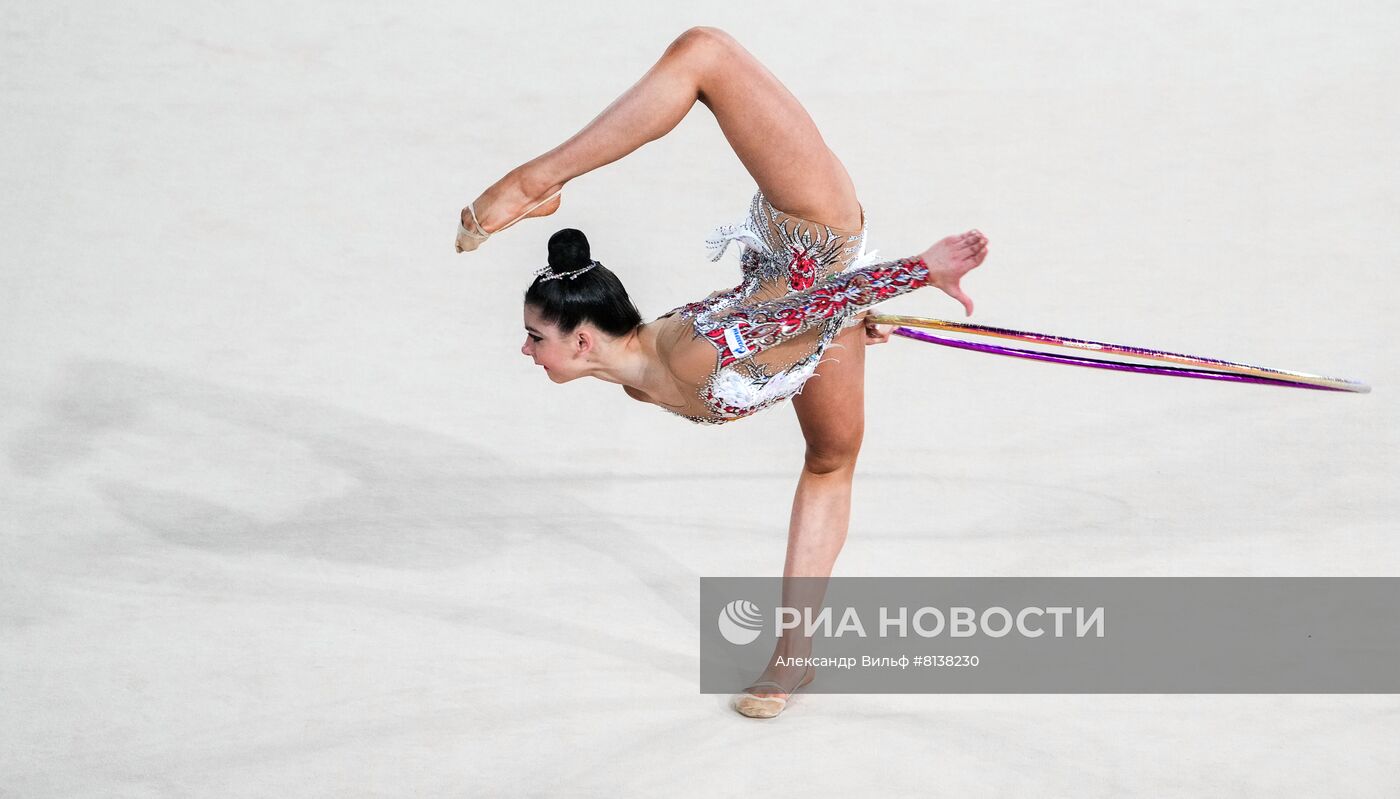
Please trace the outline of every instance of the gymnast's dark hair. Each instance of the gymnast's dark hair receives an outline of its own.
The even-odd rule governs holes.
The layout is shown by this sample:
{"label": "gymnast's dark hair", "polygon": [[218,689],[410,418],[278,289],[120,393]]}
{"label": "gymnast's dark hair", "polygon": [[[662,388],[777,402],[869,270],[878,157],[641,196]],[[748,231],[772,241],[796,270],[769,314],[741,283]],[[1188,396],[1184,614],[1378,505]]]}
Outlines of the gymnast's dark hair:
{"label": "gymnast's dark hair", "polygon": [[[619,336],[629,333],[642,323],[641,316],[618,277],[601,263],[580,275],[545,281],[538,276],[525,293],[525,303],[535,306],[543,319],[555,325],[565,332],[571,332],[586,320],[609,334]],[[558,231],[549,240],[548,262],[553,273],[561,273],[580,269],[589,265],[592,261],[589,243],[585,235],[577,229],[567,228]]]}

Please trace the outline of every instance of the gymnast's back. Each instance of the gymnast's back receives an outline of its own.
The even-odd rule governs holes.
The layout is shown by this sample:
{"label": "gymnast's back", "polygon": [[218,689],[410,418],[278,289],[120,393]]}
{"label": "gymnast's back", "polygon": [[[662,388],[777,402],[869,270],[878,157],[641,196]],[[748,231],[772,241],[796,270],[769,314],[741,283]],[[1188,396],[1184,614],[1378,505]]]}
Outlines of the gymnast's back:
{"label": "gymnast's back", "polygon": [[861,230],[843,230],[778,211],[759,191],[753,196],[748,213],[739,223],[717,227],[706,243],[712,262],[720,259],[732,241],[740,245],[741,282],[732,288],[717,291],[705,298],[673,309],[647,325],[654,329],[656,351],[679,385],[681,398],[647,398],[630,390],[628,395],[648,401],[698,424],[720,424],[742,418],[798,394],[842,329],[861,323],[862,313],[873,305],[928,284],[928,267],[920,257],[880,262],[867,250],[864,208]]}

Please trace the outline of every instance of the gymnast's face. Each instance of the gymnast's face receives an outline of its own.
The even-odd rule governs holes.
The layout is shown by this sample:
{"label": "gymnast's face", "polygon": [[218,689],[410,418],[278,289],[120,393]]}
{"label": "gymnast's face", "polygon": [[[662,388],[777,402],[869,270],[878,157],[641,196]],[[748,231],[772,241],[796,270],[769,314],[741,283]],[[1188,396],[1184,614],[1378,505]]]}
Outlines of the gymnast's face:
{"label": "gymnast's face", "polygon": [[524,323],[526,335],[521,352],[545,370],[546,375],[555,383],[568,382],[582,375],[579,369],[581,361],[574,356],[573,335],[566,335],[555,325],[543,319],[535,306],[527,303],[524,307]]}

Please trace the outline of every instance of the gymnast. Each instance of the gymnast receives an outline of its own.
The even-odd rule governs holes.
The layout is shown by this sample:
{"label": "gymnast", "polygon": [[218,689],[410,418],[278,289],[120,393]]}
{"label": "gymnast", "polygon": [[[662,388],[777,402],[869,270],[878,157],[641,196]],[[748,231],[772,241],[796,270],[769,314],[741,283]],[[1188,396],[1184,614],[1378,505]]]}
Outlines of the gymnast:
{"label": "gymnast", "polygon": [[[621,385],[628,396],[701,424],[725,424],[790,398],[805,440],[805,454],[791,513],[784,577],[828,578],[847,535],[853,475],[863,436],[864,346],[887,342],[892,327],[866,322],[871,306],[924,286],[936,286],[972,313],[973,303],[960,287],[961,278],[987,258],[988,239],[976,229],[941,239],[917,256],[880,262],[866,249],[866,217],[846,169],[826,144],[810,116],[788,89],[732,36],[714,27],[693,27],[676,38],[643,77],[572,138],[509,172],[461,211],[456,250],[466,253],[522,219],[555,213],[567,181],[615,161],[671,131],[699,100],[712,112],[729,143],[758,186],[744,219],[719,227],[707,242],[712,260],[718,260],[733,241],[740,244],[741,282],[645,323],[615,274],[592,256],[585,234],[569,227],[550,237],[547,265],[538,270],[525,295],[523,352],[557,384],[590,376]],[[733,704],[742,715],[769,719],[782,711],[790,694],[813,679],[811,670],[777,665],[779,658],[804,657],[811,641],[782,639],[767,670]],[[842,357],[822,357],[835,347]]]}

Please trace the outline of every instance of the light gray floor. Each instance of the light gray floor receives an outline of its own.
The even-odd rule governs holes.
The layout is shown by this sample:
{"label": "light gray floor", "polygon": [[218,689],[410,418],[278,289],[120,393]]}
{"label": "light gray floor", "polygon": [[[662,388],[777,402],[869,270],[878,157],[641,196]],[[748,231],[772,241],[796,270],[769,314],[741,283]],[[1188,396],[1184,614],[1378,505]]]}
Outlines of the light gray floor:
{"label": "light gray floor", "polygon": [[[1398,201],[1397,12],[1393,4],[1097,4],[607,4],[26,2],[0,8],[0,292],[0,795],[22,797],[661,795],[1394,796],[1400,788],[1400,699],[1393,696],[803,696],[775,723],[748,722],[697,689],[697,577],[777,573],[802,443],[790,405],[723,428],[695,427],[594,380],[554,386],[521,353],[520,297],[554,229],[579,226],[649,317],[733,282],[737,263],[704,260],[704,234],[744,213],[754,186],[701,106],[670,136],[568,187],[558,216],[522,224],[469,257],[451,251],[457,211],[500,173],[571,135],[631,84],[685,27],[705,23],[731,30],[801,98],[856,180],[875,247],[894,258],[975,225],[992,239],[991,259],[965,283],[985,323],[1145,345],[1368,380],[1377,391],[1359,396],[1116,374],[1012,361],[898,340],[870,352],[867,433],[841,575],[1396,575]],[[957,318],[951,299],[918,291],[885,310]]]}

